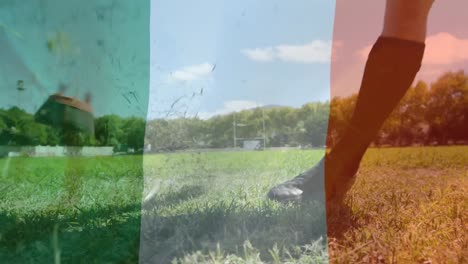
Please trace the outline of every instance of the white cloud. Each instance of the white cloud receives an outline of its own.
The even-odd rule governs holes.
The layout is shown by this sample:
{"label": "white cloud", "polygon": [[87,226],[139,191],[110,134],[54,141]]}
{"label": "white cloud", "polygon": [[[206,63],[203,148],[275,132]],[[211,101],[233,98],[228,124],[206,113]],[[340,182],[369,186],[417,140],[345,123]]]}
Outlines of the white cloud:
{"label": "white cloud", "polygon": [[233,101],[228,101],[223,103],[223,107],[213,112],[200,112],[199,111],[198,116],[203,119],[207,119],[217,115],[223,115],[244,110],[251,109],[253,108],[262,106],[262,104],[253,101],[243,100],[231,100]]}
{"label": "white cloud", "polygon": [[446,32],[442,32],[435,35],[428,37],[426,44],[426,50],[423,62],[423,64],[425,63],[433,65],[448,65],[466,61],[468,60],[468,39],[460,39]]}
{"label": "white cloud", "polygon": [[369,45],[357,51],[357,54],[361,59],[366,60],[367,60],[369,54],[372,48],[372,45]]}
{"label": "white cloud", "polygon": [[336,61],[340,58],[339,54],[344,45],[343,41],[339,40],[334,40],[332,46],[332,50],[331,59],[332,61]]}
{"label": "white cloud", "polygon": [[273,48],[269,47],[267,48],[263,48],[247,49],[241,50],[241,53],[245,55],[252,60],[264,62],[271,61],[275,58],[275,54]]}
{"label": "white cloud", "polygon": [[307,63],[325,63],[330,62],[332,46],[330,41],[315,40],[311,42],[303,45],[280,45],[273,47],[246,49],[241,50],[241,53],[245,55],[252,60],[262,62],[267,62],[275,60],[279,60],[284,62]]}
{"label": "white cloud", "polygon": [[319,40],[316,40],[312,42],[305,45],[281,45],[276,47],[277,53],[277,57],[282,60],[288,62],[311,63],[325,63],[330,61],[331,53],[331,43]]}
{"label": "white cloud", "polygon": [[214,65],[213,65],[209,63],[201,63],[203,64],[194,65],[185,67],[172,73],[171,77],[174,79],[182,81],[190,81],[202,79],[208,77],[211,73],[213,71]]}
{"label": "white cloud", "polygon": [[[461,39],[457,38],[449,33],[445,32],[440,32],[440,33],[427,37],[426,42],[426,47],[422,65],[438,65],[440,66],[445,65],[449,65],[462,62],[468,60],[468,39]],[[358,55],[363,59],[367,59],[369,52],[371,51],[372,45],[370,45],[363,48],[358,51]]]}

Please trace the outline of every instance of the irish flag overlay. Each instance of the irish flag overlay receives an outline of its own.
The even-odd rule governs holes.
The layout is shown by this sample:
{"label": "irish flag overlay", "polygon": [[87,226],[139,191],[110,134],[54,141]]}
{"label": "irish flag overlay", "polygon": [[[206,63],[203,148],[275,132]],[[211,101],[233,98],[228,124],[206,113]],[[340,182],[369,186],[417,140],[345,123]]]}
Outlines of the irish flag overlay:
{"label": "irish flag overlay", "polygon": [[23,1],[1,0],[0,15],[0,263],[426,263],[466,263],[467,234],[468,94],[468,31],[465,24],[468,1],[399,0],[269,1],[169,0]]}
{"label": "irish flag overlay", "polygon": [[[464,10],[468,8],[467,1],[449,1],[435,1],[428,15],[424,54],[420,68],[410,86],[380,127],[363,158],[354,183],[345,200],[346,207],[341,207],[341,213],[335,213],[327,218],[329,262],[336,263],[463,263],[467,256],[464,249],[467,213],[462,213],[466,198],[463,193],[468,189],[466,174],[468,122],[468,31],[463,25]],[[394,99],[402,79],[409,78],[405,74],[412,71],[412,63],[417,64],[415,54],[421,50],[416,42],[379,42],[373,53],[371,50],[384,30],[383,22],[400,16],[402,23],[387,27],[390,35],[399,30],[408,31],[423,20],[424,12],[416,12],[415,6],[421,5],[423,10],[434,1],[411,1],[413,6],[402,7],[405,1],[353,1],[337,0],[334,27],[331,73],[331,104],[329,120],[327,146],[333,147],[352,121],[351,112],[356,109],[354,121],[365,120],[364,125],[354,122],[363,128],[360,135],[365,135],[371,130],[376,116]],[[384,21],[386,2],[394,2],[394,6]],[[406,39],[417,40],[418,31],[416,27],[416,33],[409,34]],[[366,64],[375,68],[366,68],[368,78],[363,80]],[[354,149],[353,144],[346,144],[346,152]],[[369,91],[358,96],[359,89]],[[402,17],[405,13],[409,13],[407,20]],[[353,137],[356,143],[360,141],[359,137]]]}
{"label": "irish flag overlay", "polygon": [[140,202],[143,186],[142,155],[112,156],[119,152],[137,153],[144,143],[144,127],[148,102],[149,70],[149,32],[150,2],[145,0],[129,1],[77,1],[42,0],[38,1],[1,1],[0,6],[0,161],[0,263],[138,263],[140,227]]}

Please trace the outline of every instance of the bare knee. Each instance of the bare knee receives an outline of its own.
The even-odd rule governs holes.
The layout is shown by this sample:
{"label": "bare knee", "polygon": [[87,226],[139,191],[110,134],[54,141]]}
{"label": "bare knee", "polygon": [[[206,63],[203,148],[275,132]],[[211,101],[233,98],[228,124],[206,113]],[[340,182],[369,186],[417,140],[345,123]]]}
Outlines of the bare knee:
{"label": "bare knee", "polygon": [[387,0],[385,13],[384,26],[382,34],[383,36],[394,37],[415,41],[424,42],[426,36],[428,15],[434,1],[435,0]]}

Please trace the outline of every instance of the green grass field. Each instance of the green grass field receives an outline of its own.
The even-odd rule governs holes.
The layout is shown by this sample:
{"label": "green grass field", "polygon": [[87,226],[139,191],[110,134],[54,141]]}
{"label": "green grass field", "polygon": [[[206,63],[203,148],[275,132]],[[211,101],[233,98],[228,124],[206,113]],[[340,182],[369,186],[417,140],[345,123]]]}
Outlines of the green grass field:
{"label": "green grass field", "polygon": [[[270,187],[301,172],[320,159],[324,151],[316,150],[188,153],[92,158],[16,158],[0,159],[0,263],[134,263],[138,261],[156,263],[314,263],[332,262],[341,263],[462,263],[467,261],[468,241],[468,199],[465,194],[468,190],[468,147],[424,147],[420,148],[400,148],[370,149],[365,156],[356,182],[347,199],[348,210],[338,217],[328,220],[339,231],[327,239],[324,205],[317,202],[300,205],[283,205],[266,200],[265,196]],[[141,200],[145,197],[143,215]]]}

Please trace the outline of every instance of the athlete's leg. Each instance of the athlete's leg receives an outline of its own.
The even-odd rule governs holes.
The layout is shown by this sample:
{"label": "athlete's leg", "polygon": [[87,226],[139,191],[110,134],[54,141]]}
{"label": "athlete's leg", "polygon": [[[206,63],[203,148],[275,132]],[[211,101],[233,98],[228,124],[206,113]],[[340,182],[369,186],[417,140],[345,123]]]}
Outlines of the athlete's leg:
{"label": "athlete's leg", "polygon": [[383,30],[381,35],[384,36],[419,42],[424,42],[426,37],[428,16],[434,0],[414,0],[410,1],[398,0],[387,0],[385,13]]}
{"label": "athlete's leg", "polygon": [[[363,155],[385,120],[409,88],[419,70],[425,46],[426,27],[428,14],[434,0],[387,0],[383,31],[370,52],[366,65],[355,110],[349,127],[338,144],[333,148],[329,154],[310,170],[289,181],[274,187],[269,194],[270,198],[278,200],[296,200],[308,197],[316,197],[315,193],[320,193],[325,178],[326,200],[336,199],[340,200],[351,186]],[[326,177],[322,174],[325,169]]]}
{"label": "athlete's leg", "polygon": [[326,166],[326,185],[327,199],[344,195],[351,185],[353,176],[357,170],[361,159],[365,151],[386,119],[407,91],[419,70],[424,52],[427,27],[427,18],[434,0],[387,0],[383,31],[370,52],[366,65],[356,106],[349,128],[342,139],[330,153]]}

